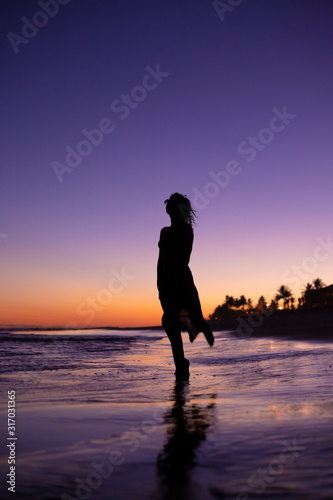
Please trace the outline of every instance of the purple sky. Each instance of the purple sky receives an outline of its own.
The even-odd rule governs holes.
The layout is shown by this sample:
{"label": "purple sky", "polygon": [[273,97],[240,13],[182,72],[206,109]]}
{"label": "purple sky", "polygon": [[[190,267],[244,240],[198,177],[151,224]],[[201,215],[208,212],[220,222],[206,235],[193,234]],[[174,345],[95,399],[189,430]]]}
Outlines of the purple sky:
{"label": "purple sky", "polygon": [[[304,284],[319,276],[329,285],[333,282],[333,253],[320,244],[332,235],[332,210],[333,160],[332,121],[333,112],[332,25],[332,1],[245,0],[219,18],[212,2],[112,1],[63,0],[53,18],[40,13],[42,2],[3,0],[1,28],[2,92],[2,121],[0,259],[2,264],[0,324],[88,323],[88,315],[78,314],[77,306],[107,287],[114,270],[125,270],[133,278],[96,312],[92,324],[134,325],[159,323],[161,312],[156,293],[157,244],[161,227],[169,224],[163,202],[175,190],[188,195],[198,209],[199,216],[191,265],[206,316],[228,295],[251,297],[255,303],[262,293],[269,301],[280,284],[290,285],[297,297]],[[66,163],[67,145],[75,150],[84,137],[82,130],[90,131],[104,126],[104,133],[94,134],[100,145],[81,144],[80,152],[88,153],[74,169]],[[224,178],[234,165],[227,185],[213,184],[212,172]],[[44,25],[32,32],[22,18]],[[68,171],[55,175],[54,161],[63,164]],[[56,9],[54,1],[45,2],[46,9]],[[285,118],[275,118],[285,110]]]}

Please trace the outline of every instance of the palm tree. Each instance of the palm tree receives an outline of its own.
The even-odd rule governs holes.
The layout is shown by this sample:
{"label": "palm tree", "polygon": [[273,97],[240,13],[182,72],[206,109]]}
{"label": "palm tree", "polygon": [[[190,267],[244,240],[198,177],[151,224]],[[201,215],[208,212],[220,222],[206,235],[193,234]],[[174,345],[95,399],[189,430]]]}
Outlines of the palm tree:
{"label": "palm tree", "polygon": [[303,305],[307,308],[311,308],[316,307],[322,305],[323,300],[325,303],[323,288],[326,286],[320,278],[315,279],[311,283],[307,283],[304,287],[302,291],[302,299]]}
{"label": "palm tree", "polygon": [[226,303],[230,308],[231,306],[231,308],[235,306],[235,300],[233,296],[226,296]]}
{"label": "palm tree", "polygon": [[306,285],[304,285],[302,292],[301,301],[302,299],[302,305],[305,305],[310,303],[312,294],[313,294],[314,288],[312,284],[308,282]]}
{"label": "palm tree", "polygon": [[302,295],[305,295],[308,291],[313,289],[313,288],[312,284],[308,282],[304,287],[302,293]]}
{"label": "palm tree", "polygon": [[253,309],[253,305],[252,300],[250,297],[247,301],[247,307],[249,312],[251,313]]}
{"label": "palm tree", "polygon": [[238,309],[240,306],[241,305],[240,300],[239,298],[235,298],[235,305],[234,303],[235,307],[236,308]]}
{"label": "palm tree", "polygon": [[239,301],[243,311],[244,312],[245,305],[247,304],[247,301],[244,295],[241,295]]}
{"label": "palm tree", "polygon": [[224,306],[220,305],[216,307],[214,311],[209,317],[210,320],[219,320],[223,319],[223,307]]}
{"label": "palm tree", "polygon": [[284,309],[285,309],[287,304],[289,300],[292,296],[292,293],[288,286],[282,285],[278,288],[276,295],[275,294],[275,298],[278,302],[281,299],[283,299]]}
{"label": "palm tree", "polygon": [[323,283],[322,279],[318,278],[316,279],[314,279],[312,283],[315,289],[318,290],[326,286],[324,282]]}
{"label": "palm tree", "polygon": [[263,313],[263,312],[266,308],[266,301],[264,297],[265,296],[261,296],[258,300],[258,302],[257,306],[258,312]]}
{"label": "palm tree", "polygon": [[273,299],[272,298],[270,304],[269,309],[271,312],[276,311],[278,307],[278,303]]}

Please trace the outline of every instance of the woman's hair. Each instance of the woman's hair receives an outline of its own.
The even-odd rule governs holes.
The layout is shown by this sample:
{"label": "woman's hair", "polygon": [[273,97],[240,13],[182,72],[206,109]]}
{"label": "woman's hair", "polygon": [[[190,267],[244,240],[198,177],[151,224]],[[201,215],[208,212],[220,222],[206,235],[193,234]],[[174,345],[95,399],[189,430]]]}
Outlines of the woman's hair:
{"label": "woman's hair", "polygon": [[186,223],[191,225],[191,226],[195,225],[195,218],[197,218],[196,211],[192,208],[190,200],[184,195],[177,193],[173,193],[168,200],[165,200],[166,208],[169,215],[181,216]]}

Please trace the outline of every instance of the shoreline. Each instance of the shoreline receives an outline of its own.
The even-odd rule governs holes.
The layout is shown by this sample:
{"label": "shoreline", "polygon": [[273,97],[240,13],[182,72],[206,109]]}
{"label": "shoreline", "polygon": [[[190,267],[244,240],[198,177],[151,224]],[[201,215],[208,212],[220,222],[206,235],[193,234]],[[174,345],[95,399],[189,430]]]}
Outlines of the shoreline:
{"label": "shoreline", "polygon": [[[217,498],[254,498],[261,471],[266,471],[265,498],[312,499],[324,500],[333,497],[332,471],[329,465],[333,450],[332,429],[332,343],[288,341],[253,337],[246,343],[229,331],[217,333],[214,349],[210,348],[201,334],[192,344],[186,337],[185,352],[191,363],[190,381],[179,384],[175,382],[171,349],[166,335],[152,335],[131,343],[126,332],[115,342],[110,342],[109,335],[93,335],[88,339],[55,343],[44,337],[36,348],[34,336],[27,335],[26,342],[17,342],[8,336],[3,347],[9,356],[2,377],[2,419],[6,422],[8,414],[8,391],[15,391],[17,446],[17,470],[15,491],[18,498],[33,498],[37,500],[68,498],[109,498],[121,500],[137,497],[158,500],[181,498],[185,500],[213,500]],[[3,447],[0,456],[1,465],[8,474],[8,448]],[[12,498],[12,491],[0,491],[4,500]],[[276,323],[283,315],[269,320]]]}
{"label": "shoreline", "polygon": [[[246,339],[252,337],[288,337],[297,339],[326,340],[333,340],[333,309],[328,309],[306,310],[301,311],[297,310],[267,311],[263,314],[257,313],[224,320],[207,320],[213,332],[222,331],[226,331],[232,333],[242,339]],[[49,332],[58,331],[75,331],[103,330],[124,332],[134,330],[140,331],[149,330],[164,331],[162,325],[153,325],[151,326],[127,327],[106,326],[94,327],[86,327],[69,329],[58,327],[50,327],[46,328],[38,327],[0,327],[0,333],[11,332],[34,332],[45,331]]]}
{"label": "shoreline", "polygon": [[92,326],[88,327],[68,328],[57,326],[59,327],[26,327],[28,326],[21,327],[9,326],[11,327],[0,326],[0,333],[7,332],[15,332],[22,331],[20,332],[34,331],[38,332],[39,331],[77,331],[84,330],[82,331],[91,330],[114,330],[118,331],[145,330],[163,330],[162,326],[154,325],[156,326],[138,326],[129,327],[107,326],[100,326],[96,327]]}

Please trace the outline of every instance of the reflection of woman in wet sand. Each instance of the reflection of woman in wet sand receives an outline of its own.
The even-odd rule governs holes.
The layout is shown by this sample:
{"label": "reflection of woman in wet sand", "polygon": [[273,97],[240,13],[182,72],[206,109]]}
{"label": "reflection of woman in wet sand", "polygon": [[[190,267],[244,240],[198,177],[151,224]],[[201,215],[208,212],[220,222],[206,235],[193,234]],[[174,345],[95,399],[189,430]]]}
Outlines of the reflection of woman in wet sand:
{"label": "reflection of woman in wet sand", "polygon": [[174,192],[166,202],[166,212],[170,215],[171,225],[162,229],[160,234],[159,247],[160,248],[157,272],[157,282],[159,297],[164,313],[162,319],[162,324],[170,340],[176,369],[176,378],[180,380],[189,380],[189,361],[185,358],[181,333],[181,314],[182,316],[182,323],[189,333],[192,342],[198,332],[203,332],[208,342],[212,346],[214,342],[214,337],[207,322],[203,319],[198,293],[189,267],[189,263],[193,242],[193,225],[195,214],[187,197]]}
{"label": "reflection of woman in wet sand", "polygon": [[173,407],[165,414],[165,421],[168,425],[167,432],[167,439],[162,451],[158,456],[157,461],[157,473],[161,482],[163,498],[184,499],[193,497],[191,478],[191,471],[195,468],[197,460],[196,459],[200,445],[205,441],[208,430],[213,422],[215,405],[214,401],[216,394],[210,395],[211,401],[208,405],[195,404],[191,402],[188,391],[189,387],[181,382],[176,382],[173,394]]}

